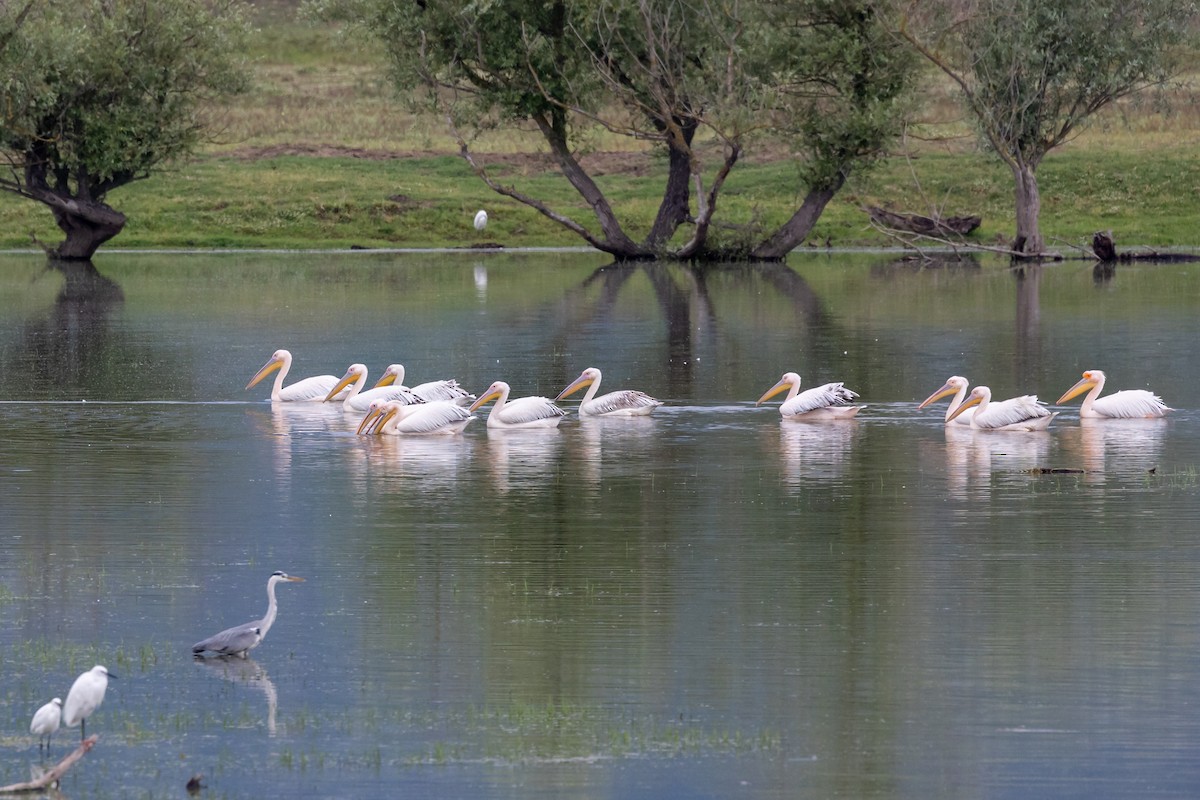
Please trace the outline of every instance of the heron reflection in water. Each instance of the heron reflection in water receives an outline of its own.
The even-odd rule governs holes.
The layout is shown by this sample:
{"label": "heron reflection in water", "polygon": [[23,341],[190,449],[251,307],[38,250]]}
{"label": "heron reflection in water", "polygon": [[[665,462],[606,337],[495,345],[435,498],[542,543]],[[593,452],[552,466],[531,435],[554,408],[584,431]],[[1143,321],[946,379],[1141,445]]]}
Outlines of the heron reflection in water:
{"label": "heron reflection in water", "polygon": [[269,735],[274,736],[277,731],[277,723],[278,693],[275,685],[269,677],[265,668],[249,657],[218,656],[206,658],[197,654],[193,660],[210,674],[232,683],[247,686],[262,691],[267,701],[267,713],[266,724]]}

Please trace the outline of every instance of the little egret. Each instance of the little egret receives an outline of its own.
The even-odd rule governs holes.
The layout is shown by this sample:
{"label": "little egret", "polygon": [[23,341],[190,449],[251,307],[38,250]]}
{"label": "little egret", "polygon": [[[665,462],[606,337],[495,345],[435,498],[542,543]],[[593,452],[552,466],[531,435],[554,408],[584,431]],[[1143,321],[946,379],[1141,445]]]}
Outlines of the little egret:
{"label": "little egret", "polygon": [[86,719],[94,713],[104,700],[109,678],[117,678],[102,665],[96,665],[90,670],[81,674],[72,685],[63,708],[63,723],[68,727],[81,726],[81,742],[85,737]]}
{"label": "little egret", "polygon": [[39,736],[39,750],[43,749],[43,737],[45,741],[45,747],[48,751],[52,734],[59,729],[62,713],[62,698],[55,697],[48,703],[39,708],[32,718],[30,733]]}
{"label": "little egret", "polygon": [[261,619],[227,629],[195,644],[192,648],[193,653],[199,654],[208,651],[221,655],[239,655],[245,658],[248,651],[258,646],[265,637],[277,616],[277,604],[274,587],[281,581],[302,582],[303,578],[288,575],[281,571],[276,571],[269,578],[267,588],[269,603],[266,615]]}
{"label": "little egret", "polygon": [[476,214],[474,218],[474,228],[478,231],[482,231],[486,227],[488,220],[488,215],[486,211],[481,209]]}

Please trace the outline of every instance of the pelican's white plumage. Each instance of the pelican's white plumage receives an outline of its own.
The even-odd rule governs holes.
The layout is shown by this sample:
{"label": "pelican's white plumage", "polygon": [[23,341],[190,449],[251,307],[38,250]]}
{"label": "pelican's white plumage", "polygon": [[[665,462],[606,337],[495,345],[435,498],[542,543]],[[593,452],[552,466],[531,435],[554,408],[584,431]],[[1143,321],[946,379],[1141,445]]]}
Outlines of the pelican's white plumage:
{"label": "pelican's white plumage", "polygon": [[406,389],[426,402],[446,400],[457,402],[461,405],[469,405],[476,397],[463,389],[455,379],[436,380],[420,384],[414,387],[404,387],[405,367],[401,364],[390,364],[374,387],[378,389],[391,386]]}
{"label": "pelican's white plumage", "polygon": [[950,394],[954,394],[945,414],[945,424],[956,424],[970,425],[972,419],[976,409],[972,408],[968,409],[960,415],[955,414],[965,399],[969,383],[965,377],[957,376],[951,376],[942,387],[932,394],[917,407],[921,410],[934,402]]}
{"label": "pelican's white plumage", "polygon": [[979,430],[1033,431],[1046,429],[1057,413],[1049,411],[1034,395],[1021,396],[992,403],[990,387],[977,386],[953,414],[951,420],[976,406],[971,422],[971,428]]}
{"label": "pelican's white plumage", "polygon": [[36,711],[31,721],[30,733],[39,737],[39,750],[42,746],[42,739],[45,739],[45,747],[49,748],[50,739],[53,733],[59,730],[62,713],[63,702],[60,698],[56,697]]}
{"label": "pelican's white plumage", "polygon": [[486,211],[481,209],[475,215],[473,224],[475,229],[478,231],[482,231],[486,227],[488,220],[488,215]]}
{"label": "pelican's white plumage", "polygon": [[589,367],[554,399],[559,401],[584,387],[590,387],[579,405],[579,415],[584,416],[641,416],[649,414],[663,403],[639,390],[621,390],[596,397],[602,378],[602,373],[598,368]]}
{"label": "pelican's white plumage", "polygon": [[496,401],[488,416],[487,424],[488,428],[544,428],[557,426],[566,413],[546,397],[536,396],[509,399],[510,385],[503,381],[496,381],[469,407],[472,412],[492,400]]}
{"label": "pelican's white plumage", "polygon": [[465,408],[451,399],[413,405],[393,401],[372,403],[371,409],[363,419],[358,429],[358,433],[393,435],[451,435],[461,433],[468,423],[476,418]]}
{"label": "pelican's white plumage", "polygon": [[1161,398],[1147,390],[1122,390],[1104,397],[1098,397],[1106,381],[1105,372],[1098,370],[1088,370],[1083,373],[1081,379],[1058,399],[1057,404],[1061,404],[1086,391],[1088,392],[1080,408],[1080,417],[1093,419],[1108,418],[1155,418],[1165,416],[1167,412],[1175,410],[1165,405]]}
{"label": "pelican's white plumage", "polygon": [[344,411],[361,413],[369,411],[373,402],[383,403],[393,401],[405,404],[417,404],[425,401],[405,387],[383,385],[372,389],[364,390],[367,377],[367,367],[360,363],[350,364],[344,375],[325,397],[325,402],[337,398],[344,388],[348,391],[341,394]]}
{"label": "pelican's white plumage", "polygon": [[322,375],[304,378],[284,388],[283,382],[292,365],[292,355],[287,349],[281,349],[276,351],[244,388],[250,389],[273,371],[278,370],[272,389],[271,400],[278,402],[318,402],[324,400],[338,381],[334,375]]}
{"label": "pelican's white plumage", "polygon": [[850,419],[857,414],[861,407],[851,404],[858,394],[848,389],[841,382],[829,383],[800,393],[801,378],[796,372],[786,372],[778,382],[760,397],[756,404],[761,404],[786,388],[789,392],[780,407],[780,413],[783,418],[809,421],[838,420]]}

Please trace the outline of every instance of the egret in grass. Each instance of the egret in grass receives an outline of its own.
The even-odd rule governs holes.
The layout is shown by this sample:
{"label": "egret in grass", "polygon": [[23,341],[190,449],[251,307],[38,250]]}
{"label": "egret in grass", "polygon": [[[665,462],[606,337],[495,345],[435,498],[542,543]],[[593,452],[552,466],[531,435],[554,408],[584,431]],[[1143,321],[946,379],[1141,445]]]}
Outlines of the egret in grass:
{"label": "egret in grass", "polygon": [[73,683],[63,707],[63,723],[68,727],[81,726],[81,742],[86,736],[86,721],[99,707],[104,699],[109,679],[118,677],[101,665],[96,665],[90,670],[81,674]]}
{"label": "egret in grass", "polygon": [[55,697],[49,702],[39,708],[34,714],[30,727],[30,733],[39,737],[39,751],[43,748],[43,738],[45,747],[48,752],[52,734],[57,731],[60,726],[63,702],[61,698]]}
{"label": "egret in grass", "polygon": [[195,644],[192,648],[193,654],[202,654],[207,651],[220,655],[238,655],[246,658],[248,651],[258,646],[265,637],[277,616],[276,585],[281,582],[301,582],[305,579],[295,576],[291,576],[281,571],[276,571],[269,578],[267,588],[269,603],[266,615],[261,619],[227,629]]}
{"label": "egret in grass", "polygon": [[476,214],[474,218],[474,228],[478,231],[483,231],[487,224],[488,220],[488,215],[486,211],[481,209]]}

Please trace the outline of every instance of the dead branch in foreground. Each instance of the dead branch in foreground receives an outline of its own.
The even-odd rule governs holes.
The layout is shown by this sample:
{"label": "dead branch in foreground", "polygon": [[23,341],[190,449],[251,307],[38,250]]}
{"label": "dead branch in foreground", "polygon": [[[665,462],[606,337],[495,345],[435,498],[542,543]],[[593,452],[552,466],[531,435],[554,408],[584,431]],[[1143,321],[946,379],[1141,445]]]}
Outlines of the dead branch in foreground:
{"label": "dead branch in foreground", "polygon": [[35,780],[0,787],[0,793],[17,793],[37,791],[57,783],[70,767],[79,760],[97,743],[99,738],[97,734],[93,734],[83,741],[76,750],[66,756],[54,767]]}

